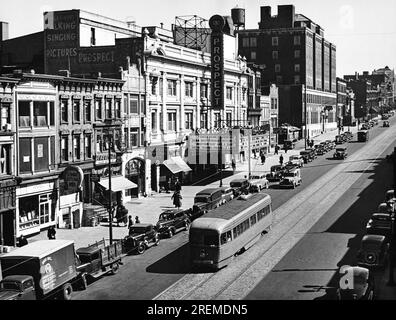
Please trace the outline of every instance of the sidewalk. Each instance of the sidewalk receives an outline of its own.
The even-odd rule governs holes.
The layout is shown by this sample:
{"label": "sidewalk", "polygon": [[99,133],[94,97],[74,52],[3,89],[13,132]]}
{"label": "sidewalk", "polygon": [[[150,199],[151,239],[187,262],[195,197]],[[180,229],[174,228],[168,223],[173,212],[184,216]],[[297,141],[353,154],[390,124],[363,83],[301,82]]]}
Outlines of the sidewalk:
{"label": "sidewalk", "polygon": [[[141,222],[156,224],[160,213],[165,210],[174,208],[171,198],[173,193],[154,193],[151,197],[136,199],[124,204],[132,217],[139,216]],[[65,239],[74,240],[77,248],[91,244],[104,238],[109,239],[109,231],[108,224],[102,224],[101,226],[84,228],[69,230],[57,229],[57,239]],[[297,142],[295,149],[289,150],[286,154],[284,150],[279,150],[279,155],[267,154],[265,163],[263,166],[260,159],[251,158],[251,172],[269,172],[271,166],[279,164],[279,157],[281,153],[284,158],[284,163],[289,162],[289,155],[298,155],[305,146],[305,141],[301,140]],[[219,187],[219,181],[203,186],[182,186],[182,208],[192,208],[195,194],[206,188]],[[248,160],[244,163],[237,163],[236,174],[232,176],[232,170],[228,169],[229,176],[223,179],[223,186],[227,186],[233,179],[243,178],[248,175]],[[313,138],[316,144],[326,140],[334,140],[335,136],[338,135],[338,129]],[[127,228],[113,226],[113,239],[119,239],[127,236]],[[46,232],[42,233],[29,239],[29,242],[40,240],[47,239]],[[355,134],[357,131],[357,127],[351,127],[351,131]]]}

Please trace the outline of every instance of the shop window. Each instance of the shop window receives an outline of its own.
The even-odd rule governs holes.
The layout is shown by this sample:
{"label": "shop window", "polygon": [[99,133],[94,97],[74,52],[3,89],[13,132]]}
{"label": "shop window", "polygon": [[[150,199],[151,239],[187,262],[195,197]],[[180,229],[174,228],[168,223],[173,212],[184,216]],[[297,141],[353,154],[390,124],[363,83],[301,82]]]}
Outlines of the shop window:
{"label": "shop window", "polygon": [[278,58],[278,51],[272,51],[272,59],[277,60]]}
{"label": "shop window", "polygon": [[78,100],[73,100],[73,121],[77,123],[80,122],[80,101]]}
{"label": "shop window", "polygon": [[142,96],[140,100],[140,113],[146,115],[146,101],[144,96]]}
{"label": "shop window", "polygon": [[91,102],[90,100],[86,100],[85,102],[84,100],[84,114],[85,122],[91,122]]}
{"label": "shop window", "polygon": [[31,138],[20,138],[19,141],[19,169],[21,174],[26,173],[31,173],[32,171],[32,160],[31,155],[32,157],[31,150]]}
{"label": "shop window", "polygon": [[37,171],[45,171],[49,170],[49,165],[48,144],[48,137],[43,137],[37,138],[38,137],[34,138],[34,170]]}
{"label": "shop window", "polygon": [[18,105],[19,121],[19,126],[22,127],[29,127],[31,126],[30,113],[30,102],[28,101],[19,101]]}
{"label": "shop window", "polygon": [[73,154],[74,160],[80,160],[80,135],[74,135],[73,138]]}
{"label": "shop window", "polygon": [[279,42],[279,38],[277,37],[272,37],[272,46],[278,46]]}
{"label": "shop window", "polygon": [[101,120],[102,118],[102,100],[97,99],[96,101],[95,99],[95,106],[96,120]]}
{"label": "shop window", "polygon": [[19,224],[20,230],[28,229],[33,227],[37,227],[40,225],[38,196],[33,196],[29,197],[19,198]]}
{"label": "shop window", "polygon": [[85,151],[85,158],[88,159],[92,158],[92,138],[91,134],[87,134],[85,137],[84,143]]}
{"label": "shop window", "polygon": [[232,127],[232,113],[226,113],[226,121],[227,127]]}
{"label": "shop window", "polygon": [[10,116],[10,104],[6,103],[2,103],[4,104],[0,104],[1,108],[0,113],[1,111],[1,130],[7,130],[6,126],[11,123]]}
{"label": "shop window", "polygon": [[63,161],[67,161],[69,160],[68,155],[68,136],[62,136],[61,139],[61,160]]}

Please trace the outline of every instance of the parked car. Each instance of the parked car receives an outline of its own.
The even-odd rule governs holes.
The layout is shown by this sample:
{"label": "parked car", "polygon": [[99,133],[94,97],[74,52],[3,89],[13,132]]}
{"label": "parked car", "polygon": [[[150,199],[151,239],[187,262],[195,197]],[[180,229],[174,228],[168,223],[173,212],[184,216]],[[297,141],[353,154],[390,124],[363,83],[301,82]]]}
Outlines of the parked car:
{"label": "parked car", "polygon": [[336,146],[335,142],[331,140],[326,140],[326,142],[328,145],[329,150],[333,150]]}
{"label": "parked car", "polygon": [[249,181],[250,185],[250,189],[249,191],[253,193],[254,192],[259,192],[263,189],[268,189],[269,187],[269,182],[267,179],[265,174],[263,173],[257,173],[251,175],[251,179]]}
{"label": "parked car", "polygon": [[343,140],[341,135],[337,135],[335,138],[335,142],[337,145],[342,144],[343,144]]}
{"label": "parked car", "polygon": [[395,212],[395,203],[393,201],[389,201],[385,203],[381,203],[378,207],[377,213],[382,213],[393,214],[391,213]]}
{"label": "parked car", "polygon": [[375,122],[372,120],[370,120],[369,123],[369,125],[371,128],[375,126]]}
{"label": "parked car", "polygon": [[346,159],[348,155],[347,150],[347,148],[345,147],[338,147],[335,152],[333,156],[335,160],[336,159],[342,159],[342,160]]}
{"label": "parked car", "polygon": [[394,202],[396,201],[395,194],[394,190],[392,189],[390,190],[389,190],[386,192],[385,199],[386,202],[390,201],[394,201]]}
{"label": "parked car", "polygon": [[230,187],[233,188],[234,192],[234,197],[236,197],[242,194],[247,193],[248,193],[250,188],[250,184],[248,179],[235,179],[230,182]]}
{"label": "parked car", "polygon": [[301,151],[300,154],[303,158],[304,159],[304,163],[307,164],[309,162],[311,162],[317,157],[315,151],[312,149],[308,149]]}
{"label": "parked car", "polygon": [[285,171],[285,166],[283,165],[275,165],[271,167],[271,169],[270,173],[267,174],[266,177],[269,182],[280,181],[283,177],[283,175]]}
{"label": "parked car", "polygon": [[304,159],[302,155],[291,155],[289,158],[289,162],[287,163],[291,163],[295,165],[296,165],[301,168],[302,167],[304,166]]}
{"label": "parked car", "polygon": [[330,148],[330,144],[329,146],[328,142],[324,141],[319,144],[323,147],[323,148],[325,152],[327,152],[331,150]]}
{"label": "parked car", "polygon": [[150,224],[136,224],[129,228],[129,235],[124,238],[124,247],[127,253],[136,252],[139,254],[143,254],[149,247],[154,245],[158,245],[160,241],[159,235],[155,229],[154,225]]}
{"label": "parked car", "polygon": [[392,229],[392,225],[391,214],[381,213],[373,213],[371,217],[366,226],[366,232],[367,234],[371,234],[382,235],[388,238],[390,237]]}
{"label": "parked car", "polygon": [[371,126],[367,123],[363,123],[361,127],[361,130],[370,130],[371,128]]}
{"label": "parked car", "polygon": [[285,170],[288,171],[295,169],[299,169],[300,168],[299,165],[296,164],[289,161],[289,163],[288,161],[285,165]]}
{"label": "parked car", "polygon": [[286,148],[289,150],[294,149],[295,145],[296,144],[292,141],[290,140],[285,140],[283,145],[285,150],[286,150]]}
{"label": "parked car", "polygon": [[160,236],[167,236],[170,238],[179,230],[183,229],[188,230],[191,223],[188,215],[185,210],[177,209],[170,209],[172,210],[167,210],[160,214],[159,219],[156,226],[158,232]]}
{"label": "parked car", "polygon": [[387,121],[383,121],[383,127],[390,127],[390,122],[386,120]]}
{"label": "parked car", "polygon": [[325,154],[326,152],[326,151],[323,146],[324,145],[317,144],[319,145],[315,145],[314,147],[316,152],[316,154],[320,156]]}
{"label": "parked car", "polygon": [[389,243],[387,243],[385,236],[379,235],[365,235],[361,242],[361,247],[359,251],[357,257],[358,261],[358,265],[362,267],[372,268],[379,267],[385,267],[389,256]]}
{"label": "parked car", "polygon": [[[369,269],[356,266],[348,266],[350,267],[340,268],[340,278],[338,282],[340,285],[337,291],[337,300],[374,300],[375,287],[374,278],[372,274]],[[349,282],[349,277],[353,278],[352,279],[352,283]],[[347,277],[348,283],[342,278]]]}
{"label": "parked car", "polygon": [[354,137],[353,133],[349,131],[348,131],[346,132],[345,133],[345,134],[347,138],[349,141],[353,139]]}
{"label": "parked car", "polygon": [[293,189],[302,184],[301,172],[300,169],[296,168],[298,169],[293,169],[284,173],[283,179],[280,181],[279,186],[282,187],[292,187]]}
{"label": "parked car", "polygon": [[229,187],[221,187],[222,197],[222,204],[224,204],[230,201],[234,198],[234,192],[233,188]]}

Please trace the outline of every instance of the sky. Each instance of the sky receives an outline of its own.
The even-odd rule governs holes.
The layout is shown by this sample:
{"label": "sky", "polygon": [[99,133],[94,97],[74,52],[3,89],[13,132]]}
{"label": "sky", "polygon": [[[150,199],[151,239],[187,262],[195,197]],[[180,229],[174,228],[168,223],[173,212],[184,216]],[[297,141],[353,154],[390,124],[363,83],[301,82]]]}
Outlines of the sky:
{"label": "sky", "polygon": [[325,38],[337,46],[337,77],[357,72],[370,71],[387,66],[394,70],[396,66],[396,0],[390,0],[286,0],[266,0],[135,0],[69,0],[65,1],[53,0],[0,0],[0,21],[10,22],[9,30],[11,38],[43,30],[42,13],[46,11],[59,10],[81,9],[123,21],[135,20],[138,26],[150,26],[164,24],[165,28],[170,29],[175,20],[175,16],[182,16],[195,15],[208,19],[215,14],[230,15],[231,9],[237,6],[246,9],[246,28],[257,28],[260,17],[260,6],[271,6],[273,15],[277,13],[277,5],[288,4],[294,4],[296,13],[303,14],[322,27],[324,31]]}

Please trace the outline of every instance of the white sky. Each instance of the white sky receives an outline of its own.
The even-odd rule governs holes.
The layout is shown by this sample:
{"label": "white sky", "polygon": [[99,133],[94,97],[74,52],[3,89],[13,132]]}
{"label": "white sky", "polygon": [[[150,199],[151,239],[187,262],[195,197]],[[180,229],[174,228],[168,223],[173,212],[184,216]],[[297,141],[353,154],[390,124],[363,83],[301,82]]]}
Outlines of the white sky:
{"label": "white sky", "polygon": [[230,10],[237,5],[246,9],[246,28],[257,28],[260,17],[260,6],[272,5],[272,14],[276,14],[278,4],[295,4],[296,13],[301,13],[320,25],[325,31],[325,38],[337,45],[337,75],[352,74],[356,71],[372,71],[387,65],[393,69],[396,65],[396,0],[293,0],[266,0],[155,0],[69,0],[65,1],[53,0],[0,0],[0,21],[6,21],[10,23],[10,37],[14,37],[43,30],[42,11],[80,9],[103,15],[112,18],[126,21],[128,17],[133,17],[139,26],[158,25],[163,22],[166,29],[171,29],[171,25],[175,20],[175,16],[196,15],[208,19],[215,14],[230,15]]}

